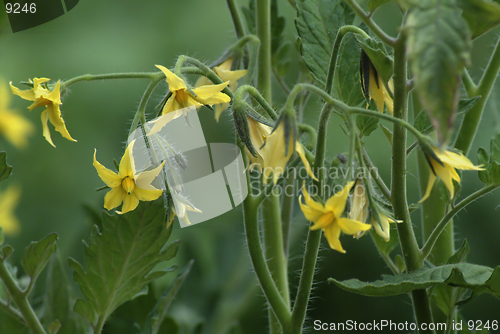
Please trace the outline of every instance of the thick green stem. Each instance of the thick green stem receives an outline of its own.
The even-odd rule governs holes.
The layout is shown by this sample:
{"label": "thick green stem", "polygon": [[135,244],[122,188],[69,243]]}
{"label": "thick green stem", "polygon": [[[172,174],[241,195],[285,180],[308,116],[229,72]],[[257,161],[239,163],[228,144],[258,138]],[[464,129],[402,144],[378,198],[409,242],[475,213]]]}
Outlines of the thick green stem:
{"label": "thick green stem", "polygon": [[[407,270],[410,272],[421,268],[423,263],[414,233],[408,208],[406,184],[406,146],[407,134],[405,129],[399,124],[395,123],[393,126],[393,132],[391,190],[391,195],[395,218],[403,221],[397,224],[399,239]],[[406,121],[407,117],[407,80],[406,51],[405,38],[404,33],[399,36],[394,49],[394,116]],[[433,322],[428,295],[426,289],[415,290],[411,293],[414,312],[418,324]],[[419,331],[422,333],[435,333],[429,329],[428,331]]]}
{"label": "thick green stem", "polygon": [[235,0],[226,0],[227,5],[230,12],[237,38],[239,39],[243,37],[245,33],[244,27],[239,13],[237,4],[236,4]]}
{"label": "thick green stem", "polygon": [[0,262],[0,278],[8,292],[12,298],[23,317],[27,325],[33,333],[38,334],[46,334],[44,329],[31,306],[28,301],[27,297],[19,287],[10,273],[2,259]]}
{"label": "thick green stem", "polygon": [[479,198],[500,187],[500,185],[489,185],[470,195],[457,204],[448,212],[444,216],[439,222],[431,233],[421,251],[423,259],[427,258],[432,251],[435,244],[441,234],[445,229],[447,225],[457,213],[471,203],[475,201]]}
{"label": "thick green stem", "polygon": [[258,57],[258,64],[257,87],[267,101],[271,104],[272,102],[272,95],[271,76],[272,72],[271,63],[271,27],[270,10],[271,12],[270,0],[256,0],[256,14],[257,36],[261,42]]}
{"label": "thick green stem", "polygon": [[373,32],[378,38],[391,47],[395,47],[396,39],[389,36],[371,19],[371,14],[364,13],[364,11],[355,0],[344,0],[351,8],[363,21]]}
{"label": "thick green stem", "polygon": [[468,154],[470,148],[478,128],[483,112],[486,103],[492,90],[496,78],[500,69],[500,38],[499,38],[489,62],[481,80],[475,91],[475,96],[481,96],[481,98],[465,115],[460,128],[454,147],[463,152],[464,156]]}

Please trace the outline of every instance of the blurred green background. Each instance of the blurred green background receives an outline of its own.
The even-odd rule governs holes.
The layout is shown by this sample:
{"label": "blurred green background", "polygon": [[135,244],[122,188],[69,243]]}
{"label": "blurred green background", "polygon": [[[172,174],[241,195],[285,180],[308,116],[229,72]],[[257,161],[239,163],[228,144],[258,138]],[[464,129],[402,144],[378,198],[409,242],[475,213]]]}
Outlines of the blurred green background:
{"label": "blurred green background", "polygon": [[[210,62],[218,58],[235,40],[232,23],[224,1],[191,0],[187,1],[112,1],[82,0],[72,11],[50,22],[34,28],[12,34],[4,12],[0,10],[0,78],[19,87],[19,82],[35,77],[46,77],[54,80],[71,78],[78,75],[134,71],[154,71],[157,63],[171,68],[180,53]],[[64,260],[69,256],[83,261],[82,239],[88,239],[93,221],[90,211],[98,212],[102,210],[104,192],[95,192],[103,184],[92,165],[92,153],[97,148],[99,161],[110,168],[122,155],[130,123],[147,84],[147,79],[83,82],[72,86],[61,107],[68,130],[78,143],[68,142],[49,125],[56,150],[43,139],[39,109],[29,112],[26,108],[30,103],[14,96],[11,106],[21,111],[37,128],[26,149],[18,150],[0,137],[0,151],[7,151],[7,161],[15,169],[9,180],[0,185],[0,191],[10,184],[22,185],[22,197],[16,212],[22,224],[21,234],[6,237],[16,250],[11,260],[18,267],[24,246],[54,231],[59,234],[58,244]],[[264,333],[266,326],[267,308],[252,271],[247,252],[240,207],[220,217],[182,230],[175,225],[173,238],[182,240],[180,252],[174,261],[181,266],[194,258],[195,264],[170,313],[189,327],[204,321],[204,333],[222,333],[230,325],[240,322],[244,333]],[[348,254],[341,254],[329,249],[324,238],[309,313],[309,325],[312,332],[312,321],[319,318],[322,322],[369,321],[383,319],[399,322],[413,321],[410,299],[406,296],[371,298],[350,294],[326,283],[327,278],[375,280],[390,272],[378,254],[369,236],[356,241],[346,235],[341,240]],[[500,195],[499,190],[471,205],[455,219],[457,248],[466,236],[471,249],[469,261],[494,267],[500,264],[500,209]],[[490,98],[469,158],[477,163],[475,153],[479,146],[488,147],[492,134],[500,132],[499,94],[494,92]],[[295,293],[308,224],[296,204],[290,260],[291,292]],[[234,132],[227,111],[216,124],[211,110],[201,109],[200,114],[207,142],[234,142]],[[388,142],[379,129],[367,141],[366,146],[383,178],[389,181],[391,156]],[[466,318],[476,320],[498,320],[499,301],[489,296],[481,296],[461,308]],[[474,42],[472,78],[479,79],[498,33],[498,29],[483,36]],[[332,118],[329,128],[328,155],[333,156],[346,150],[347,142],[338,119]],[[388,4],[376,13],[375,20],[391,34],[395,35],[401,18],[396,7]],[[286,0],[279,0],[280,12],[287,20],[286,36],[293,44],[298,37],[294,26],[295,11]],[[415,152],[409,158],[409,201],[419,201]],[[464,172],[462,195],[482,187],[475,172]],[[306,110],[305,121],[314,126],[319,112],[318,104],[313,100]],[[292,65],[285,77],[290,86],[297,81],[297,55],[292,54]],[[162,99],[166,85],[158,87],[148,109],[151,114],[156,111],[152,108]],[[126,320],[112,319],[117,327],[129,332],[135,316],[128,316]],[[276,83],[274,104],[283,102],[283,93]],[[419,237],[419,210],[411,214]],[[171,276],[158,283],[157,294],[167,284]],[[43,285],[39,284],[37,293],[42,293]],[[141,304],[141,298],[132,303]]]}

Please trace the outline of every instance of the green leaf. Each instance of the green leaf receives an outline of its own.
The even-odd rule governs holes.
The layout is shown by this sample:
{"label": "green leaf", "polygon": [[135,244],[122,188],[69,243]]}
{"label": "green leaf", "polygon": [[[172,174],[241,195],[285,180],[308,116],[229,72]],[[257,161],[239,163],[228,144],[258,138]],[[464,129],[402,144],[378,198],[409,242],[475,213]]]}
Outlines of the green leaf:
{"label": "green leaf", "polygon": [[466,239],[465,238],[459,250],[455,252],[455,254],[449,258],[447,263],[450,264],[454,264],[461,263],[465,262],[467,257],[470,252],[470,248]]}
{"label": "green leaf", "polygon": [[360,133],[359,132],[360,137],[364,137],[369,136],[372,132],[378,128],[379,118],[363,115],[357,115],[356,120],[356,124],[358,128]]}
{"label": "green leaf", "polygon": [[466,22],[461,16],[461,11],[454,0],[420,0],[414,2],[415,6],[409,11],[405,28],[408,32],[408,56],[412,72],[414,76],[415,88],[422,103],[438,135],[439,144],[447,143],[450,138],[458,106],[460,76],[465,65],[470,63],[470,50],[471,46],[469,29]]}
{"label": "green leaf", "polygon": [[338,30],[341,26],[352,24],[355,16],[353,11],[342,1],[306,0],[296,0],[297,13],[296,26],[300,38],[301,51],[302,57],[316,80],[323,88],[326,82],[327,72],[329,67],[332,48],[335,37]]}
{"label": "green leaf", "polygon": [[363,49],[370,59],[376,70],[378,75],[379,75],[384,83],[388,83],[389,79],[392,77],[393,71],[393,60],[386,50],[384,45],[381,41],[370,38],[364,38],[363,36],[355,34],[357,40]]}
{"label": "green leaf", "polygon": [[12,167],[6,164],[6,152],[0,152],[0,181],[2,181],[6,179],[10,176],[12,169]]}
{"label": "green leaf", "polygon": [[22,265],[27,275],[30,275],[31,281],[35,281],[40,273],[43,269],[52,255],[57,250],[57,246],[56,242],[57,238],[57,233],[51,233],[46,237],[42,240],[38,242],[33,242],[25,249],[22,260]]}
{"label": "green leaf", "polygon": [[57,321],[59,321],[61,326],[58,330],[57,334],[74,334],[87,333],[89,329],[88,323],[82,318],[73,312],[72,307],[75,299],[65,271],[63,267],[61,257],[59,251],[51,259],[48,264],[45,291],[43,298],[43,313],[41,317],[42,324],[47,327]]}
{"label": "green leaf", "polygon": [[471,31],[471,38],[474,39],[483,34],[491,30],[500,24],[500,4],[494,1],[476,0],[458,0],[458,5],[463,11],[462,16],[467,22]]}
{"label": "green leaf", "polygon": [[75,311],[86,318],[93,326],[98,319],[105,321],[114,310],[123,303],[147,292],[145,289],[150,282],[166,274],[171,268],[159,271],[151,271],[159,264],[171,259],[176,255],[179,245],[179,241],[171,243],[168,247],[164,247],[169,239],[172,229],[166,229],[164,221],[165,211],[162,198],[151,202],[141,202],[135,210],[122,215],[103,213],[103,229],[101,233],[95,225],[88,245],[84,243],[85,255],[85,268],[73,259],[69,258],[70,266],[74,271],[73,279],[78,283],[86,300],[78,300],[75,306]]}
{"label": "green leaf", "polygon": [[371,13],[372,13],[379,7],[391,1],[389,0],[369,0],[368,5],[368,7]]}
{"label": "green leaf", "polygon": [[1,256],[3,261],[7,260],[14,251],[13,247],[12,247],[8,245],[6,246],[4,246],[0,251],[0,256]]}
{"label": "green leaf", "polygon": [[182,284],[187,277],[189,273],[194,262],[194,260],[192,260],[180,271],[175,279],[169,287],[162,295],[160,299],[157,304],[148,316],[148,320],[146,322],[146,328],[144,333],[153,333],[151,334],[164,333],[161,331],[159,331],[167,317],[167,313],[174,299]]}
{"label": "green leaf", "polygon": [[466,263],[459,263],[461,264],[446,265],[418,270],[410,273],[406,273],[396,276],[387,276],[383,275],[381,280],[369,283],[360,281],[357,279],[352,279],[341,282],[331,278],[328,281],[347,291],[369,296],[385,296],[402,294],[410,292],[417,289],[426,289],[437,284],[445,283],[454,286],[464,287],[470,289],[476,294],[487,292],[498,298],[500,297],[500,265],[494,269],[484,266]]}

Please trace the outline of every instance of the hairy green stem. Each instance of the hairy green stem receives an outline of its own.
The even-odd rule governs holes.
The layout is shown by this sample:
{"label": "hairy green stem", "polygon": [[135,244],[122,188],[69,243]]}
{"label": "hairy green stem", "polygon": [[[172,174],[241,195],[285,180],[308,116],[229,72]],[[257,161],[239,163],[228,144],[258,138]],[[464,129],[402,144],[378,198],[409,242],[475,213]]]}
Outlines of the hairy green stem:
{"label": "hairy green stem", "polygon": [[243,85],[237,89],[234,95],[234,99],[239,101],[244,99],[245,93],[246,93],[253,97],[266,112],[271,119],[277,120],[278,116],[274,110],[271,105],[259,92],[256,88],[250,85]]}
{"label": "hairy green stem", "polygon": [[151,81],[143,95],[141,100],[137,111],[132,122],[129,132],[129,136],[136,130],[141,120],[145,124],[145,112],[147,104],[154,90],[158,84],[164,77],[164,76],[157,73],[155,77],[151,79]]}
{"label": "hairy green stem", "polygon": [[442,232],[453,217],[460,211],[468,205],[475,201],[481,197],[498,188],[500,185],[489,185],[473,193],[461,201],[457,204],[448,212],[444,216],[436,226],[432,232],[424,245],[421,250],[422,255],[423,259],[427,258],[431,252],[437,239],[438,239]]}
{"label": "hairy green stem", "polygon": [[493,87],[495,81],[500,69],[500,36],[488,64],[478,85],[474,95],[478,96],[482,96],[476,104],[465,115],[460,128],[455,144],[455,148],[463,152],[464,156],[468,154],[470,148],[478,128],[483,112],[485,106]]}
{"label": "hairy green stem", "polygon": [[306,145],[308,149],[312,150],[314,146],[317,141],[317,134],[315,129],[311,126],[306,124],[300,123],[298,125],[298,129],[301,135],[303,133],[308,133],[309,135],[309,139]]}
{"label": "hairy green stem", "polygon": [[[190,56],[180,55],[176,64],[176,69],[178,65],[181,73],[183,70],[181,66],[185,63],[188,63],[197,67],[202,71],[202,74],[215,84],[219,84],[224,83],[217,74],[205,64],[195,58],[189,57]],[[231,90],[227,87],[226,87],[221,91],[226,94],[231,98],[233,98],[233,94]]]}
{"label": "hairy green stem", "polygon": [[462,76],[462,80],[463,84],[468,96],[470,97],[478,95],[477,94],[477,86],[474,82],[470,75],[470,74],[467,69],[464,69],[463,72]]}
{"label": "hairy green stem", "polygon": [[44,329],[36,315],[33,309],[29,303],[27,297],[19,287],[10,273],[2,259],[0,262],[0,278],[8,292],[12,298],[23,317],[26,324],[34,334],[46,334]]}
{"label": "hairy green stem", "polygon": [[156,76],[161,75],[165,76],[160,72],[130,72],[126,73],[116,73],[93,75],[91,74],[81,75],[61,82],[61,86],[60,90],[62,96],[68,88],[72,85],[79,82],[84,81],[106,80],[109,79],[135,79],[139,78],[144,79],[149,79],[153,80]]}
{"label": "hairy green stem", "polygon": [[[421,268],[423,263],[413,229],[408,207],[406,184],[406,144],[407,134],[405,129],[402,124],[394,123],[393,128],[391,191],[392,202],[395,218],[404,221],[397,224],[396,223],[401,247],[407,270],[411,272]],[[407,117],[407,73],[405,36],[403,31],[399,36],[394,49],[394,116],[406,121]],[[414,313],[418,324],[429,323],[433,322],[431,310],[428,295],[426,289],[414,290],[411,294]],[[418,332],[422,333],[434,333],[434,331],[428,330]]]}
{"label": "hairy green stem", "polygon": [[367,153],[365,149],[363,148],[362,150],[364,163],[367,165],[371,175],[378,187],[384,197],[389,201],[391,201],[391,195],[390,191],[380,176],[378,172],[378,169],[374,166]]}
{"label": "hairy green stem", "polygon": [[269,103],[272,103],[272,96],[271,75],[272,71],[271,64],[271,25],[270,10],[271,12],[270,0],[256,0],[256,20],[257,36],[261,42],[258,57],[258,64],[257,87],[264,97]]}
{"label": "hairy green stem", "polygon": [[344,0],[351,8],[363,21],[373,32],[379,39],[391,47],[395,47],[396,43],[396,39],[389,36],[371,19],[371,15],[366,13],[359,5],[355,0]]}
{"label": "hairy green stem", "polygon": [[330,94],[332,89],[333,81],[333,77],[336,66],[336,62],[341,43],[344,36],[349,32],[356,33],[361,35],[366,38],[370,38],[368,34],[360,28],[355,26],[350,25],[346,25],[341,27],[338,31],[333,45],[331,57],[330,59],[335,63],[330,64],[327,75],[325,90],[326,93]]}
{"label": "hairy green stem", "polygon": [[240,14],[239,15],[238,7],[235,1],[236,0],[226,0],[227,5],[230,12],[235,31],[236,35],[238,39],[242,38],[245,34],[244,26],[243,25]]}

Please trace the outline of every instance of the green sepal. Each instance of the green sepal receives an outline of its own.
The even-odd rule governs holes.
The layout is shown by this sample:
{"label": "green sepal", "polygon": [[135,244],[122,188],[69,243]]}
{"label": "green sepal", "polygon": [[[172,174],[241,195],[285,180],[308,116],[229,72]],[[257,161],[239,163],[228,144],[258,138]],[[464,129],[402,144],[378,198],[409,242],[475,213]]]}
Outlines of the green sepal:
{"label": "green sepal", "polygon": [[26,273],[26,274],[30,276],[31,281],[35,281],[40,273],[43,269],[49,260],[52,255],[57,250],[57,246],[56,242],[57,238],[57,233],[51,233],[45,238],[38,242],[33,242],[27,247],[25,249],[22,260],[22,265]]}
{"label": "green sepal", "polygon": [[12,169],[12,167],[7,164],[6,161],[6,152],[0,152],[0,181],[2,181],[6,179],[10,176]]}
{"label": "green sepal", "polygon": [[381,124],[380,125],[380,126],[382,129],[384,133],[384,134],[389,142],[392,147],[393,137],[392,132],[385,126]]}
{"label": "green sepal", "polygon": [[486,170],[479,170],[478,172],[478,176],[481,182],[487,185],[493,184],[493,181],[490,175],[489,157],[488,153],[484,148],[480,147],[477,152],[478,158],[478,164],[483,166]]}
{"label": "green sepal", "polygon": [[332,278],[328,279],[328,283],[333,283],[339,287],[347,291],[368,296],[387,296],[405,294],[418,289],[426,289],[435,285],[444,283],[455,286],[471,289],[475,295],[483,293],[489,293],[498,298],[500,297],[500,265],[494,269],[484,266],[466,263],[459,263],[417,270],[410,273],[406,273],[396,276],[389,276],[383,275],[381,280],[373,282],[363,282],[356,279],[352,279],[344,281],[338,281]]}
{"label": "green sepal", "polygon": [[462,263],[466,262],[467,257],[470,252],[470,248],[468,244],[467,239],[464,239],[462,244],[459,250],[458,250],[448,259],[447,264],[453,264]]}
{"label": "green sepal", "polygon": [[232,112],[235,128],[238,136],[247,148],[250,153],[255,157],[257,157],[257,152],[253,146],[250,136],[249,132],[248,123],[246,117],[247,117],[246,113],[238,109],[233,109],[233,114]]}
{"label": "green sepal", "polygon": [[[370,38],[366,38],[358,34],[354,34],[355,37],[368,57],[375,68],[378,74],[388,89],[387,84],[392,76],[393,74],[393,60],[385,48],[384,44],[380,41]],[[386,90],[390,91],[389,89]]]}

